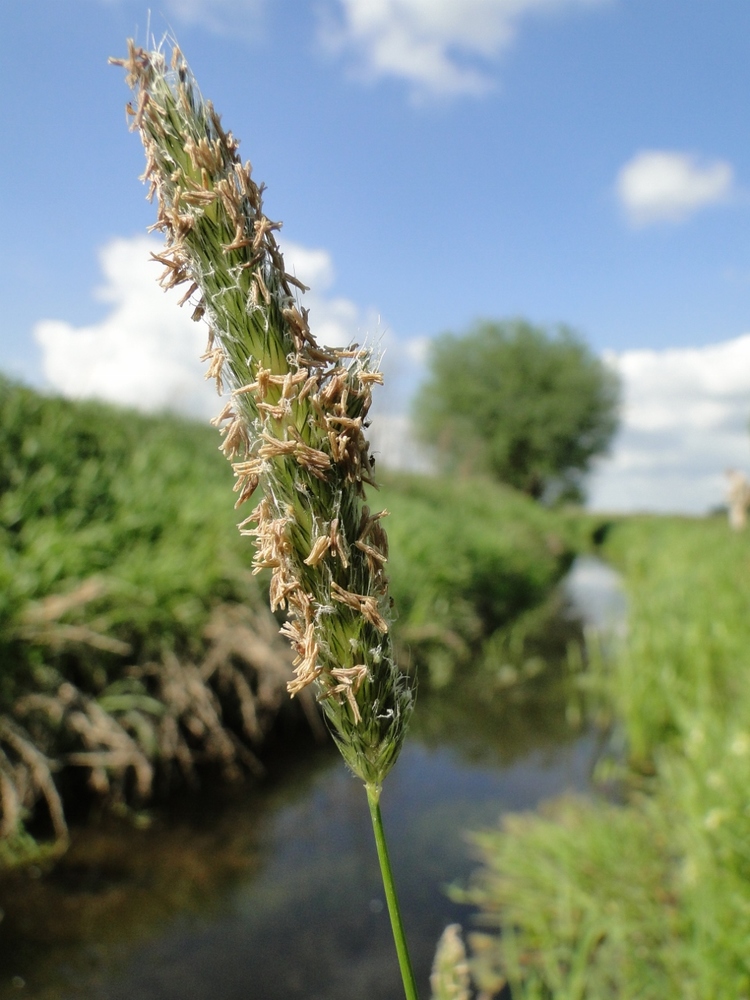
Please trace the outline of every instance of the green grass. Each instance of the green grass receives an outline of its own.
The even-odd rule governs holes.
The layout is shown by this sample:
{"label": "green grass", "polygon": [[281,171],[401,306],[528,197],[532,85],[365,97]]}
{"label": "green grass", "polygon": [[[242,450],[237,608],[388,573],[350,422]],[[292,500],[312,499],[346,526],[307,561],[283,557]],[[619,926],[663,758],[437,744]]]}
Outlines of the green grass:
{"label": "green grass", "polygon": [[217,450],[217,434],[212,429],[168,417],[150,418],[97,403],[78,403],[43,397],[27,389],[0,381],[0,659],[3,664],[0,699],[7,704],[27,682],[30,668],[46,662],[74,674],[76,683],[102,683],[120,668],[122,657],[81,643],[63,643],[53,627],[34,641],[24,637],[32,606],[51,595],[70,594],[93,576],[99,582],[94,599],[74,605],[61,617],[61,624],[82,625],[129,646],[128,662],[140,662],[171,649],[183,657],[197,654],[211,607],[222,601],[247,601],[255,598],[258,590],[249,579],[250,551],[237,540],[230,468]]}
{"label": "green grass", "polygon": [[432,683],[444,684],[483,659],[483,648],[527,611],[542,604],[573,558],[572,527],[564,517],[546,510],[513,489],[482,479],[452,479],[391,475],[376,500],[392,513],[385,523],[389,534],[391,591],[397,611],[396,633],[403,663],[413,660],[428,672]]}
{"label": "green grass", "polygon": [[750,657],[750,617],[748,613],[748,570],[750,566],[750,535],[730,532],[724,518],[697,520],[677,518],[636,518],[620,524],[610,535],[605,556],[624,574],[631,610],[630,637],[606,686],[615,710],[626,730],[633,758],[647,759],[663,746],[682,746],[693,728],[696,715],[715,714],[726,719],[747,710],[746,694]]}
{"label": "green grass", "polygon": [[750,995],[750,762],[750,617],[747,612],[750,535],[732,535],[723,519],[643,518],[624,519],[611,533],[604,552],[623,573],[630,605],[628,636],[610,664],[593,660],[587,683],[610,710],[628,751],[620,769],[625,779],[625,805],[564,800],[550,806],[546,814],[509,818],[502,830],[476,835],[476,846],[483,865],[464,898],[479,905],[489,927],[504,927],[504,936],[478,940],[477,975],[496,985],[504,976],[512,983],[515,997],[553,997],[557,1000],[636,1000],[733,1000]]}

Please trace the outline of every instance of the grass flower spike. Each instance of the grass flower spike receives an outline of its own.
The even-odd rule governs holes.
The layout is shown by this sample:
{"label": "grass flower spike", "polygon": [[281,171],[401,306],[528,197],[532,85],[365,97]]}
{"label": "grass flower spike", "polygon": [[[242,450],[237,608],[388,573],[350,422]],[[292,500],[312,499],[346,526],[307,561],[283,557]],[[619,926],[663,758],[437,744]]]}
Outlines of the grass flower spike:
{"label": "grass flower spike", "polygon": [[365,429],[373,385],[382,381],[368,349],[335,350],[319,346],[310,333],[306,311],[298,306],[295,293],[306,288],[287,272],[273,233],[281,227],[263,214],[262,188],[253,181],[250,164],[240,162],[237,140],[225,129],[210,103],[203,100],[177,46],[169,63],[161,51],[148,52],[129,43],[128,58],[112,61],[125,66],[136,99],[127,109],[144,143],[147,164],[144,176],[159,204],[155,228],[165,234],[166,249],[154,257],[164,266],[163,287],[187,286],[182,302],[192,304],[194,319],[208,322],[207,377],[229,390],[229,400],[215,421],[223,436],[222,450],[234,465],[238,508],[260,494],[260,501],[240,525],[241,532],[256,538],[255,571],[271,569],[271,610],[286,609],[288,619],[282,630],[296,651],[295,676],[288,687],[292,696],[313,682],[346,763],[369,785],[379,786],[399,753],[413,701],[409,684],[394,663],[389,633],[390,608],[384,567],[387,557],[387,537],[380,521],[386,512],[372,513],[364,501],[364,484],[374,485]]}
{"label": "grass flower spike", "polygon": [[163,265],[162,286],[187,286],[181,304],[191,302],[194,319],[208,323],[207,377],[215,380],[218,391],[228,388],[230,398],[215,421],[223,436],[222,450],[233,464],[238,509],[257,495],[260,501],[238,527],[256,540],[254,571],[271,570],[270,599],[272,610],[284,609],[287,619],[282,629],[295,651],[295,676],[288,686],[292,697],[313,683],[343,758],[365,784],[406,999],[418,1000],[395,891],[379,806],[382,782],[399,755],[413,706],[412,686],[394,663],[389,627],[390,603],[384,569],[388,554],[387,538],[381,522],[387,511],[372,512],[365,502],[365,485],[375,486],[365,430],[373,385],[383,381],[370,352],[355,345],[343,351],[319,346],[311,334],[306,311],[297,304],[297,294],[306,287],[286,271],[274,234],[281,226],[264,216],[261,188],[253,181],[250,164],[238,158],[238,141],[224,128],[212,105],[202,99],[187,65],[176,45],[168,62],[162,50],[147,52],[130,41],[127,58],[111,62],[124,66],[136,100],[127,108],[147,154],[144,178],[158,202],[156,229],[165,234],[166,249],[153,257]]}

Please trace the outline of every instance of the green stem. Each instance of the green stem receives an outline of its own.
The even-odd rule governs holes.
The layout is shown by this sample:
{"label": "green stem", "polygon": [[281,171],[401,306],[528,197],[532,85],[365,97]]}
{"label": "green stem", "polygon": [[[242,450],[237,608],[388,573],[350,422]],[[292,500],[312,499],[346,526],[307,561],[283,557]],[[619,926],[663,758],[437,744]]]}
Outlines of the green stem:
{"label": "green stem", "polygon": [[419,1000],[404,930],[390,862],[379,803],[381,787],[369,783],[365,785],[375,837],[382,878],[404,989],[406,1000]]}

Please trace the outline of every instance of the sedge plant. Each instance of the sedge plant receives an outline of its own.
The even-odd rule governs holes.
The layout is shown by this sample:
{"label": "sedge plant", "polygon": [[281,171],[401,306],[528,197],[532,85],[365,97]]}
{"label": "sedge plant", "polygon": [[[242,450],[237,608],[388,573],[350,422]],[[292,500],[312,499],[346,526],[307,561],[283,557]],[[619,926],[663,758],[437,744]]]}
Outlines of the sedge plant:
{"label": "sedge plant", "polygon": [[262,190],[238,155],[238,141],[223,126],[211,103],[203,99],[179,49],[174,45],[169,61],[162,50],[146,51],[130,41],[127,58],[110,60],[124,67],[135,98],[127,111],[144,144],[146,159],[145,179],[159,207],[154,229],[164,234],[165,248],[153,257],[164,267],[160,283],[166,288],[185,286],[182,303],[191,303],[193,319],[207,322],[206,375],[230,396],[214,423],[221,428],[223,452],[233,464],[238,507],[253,507],[239,525],[241,533],[255,538],[254,571],[271,570],[270,608],[287,613],[282,630],[295,652],[292,697],[313,684],[335,740],[350,770],[364,782],[406,998],[416,1000],[417,994],[389,860],[380,808],[382,783],[399,755],[413,706],[412,684],[395,664],[390,633],[391,611],[385,567],[389,550],[382,520],[387,511],[372,512],[366,503],[365,486],[375,485],[365,429],[373,385],[383,382],[372,351],[354,345],[344,351],[319,345],[311,334],[306,310],[298,305],[298,293],[307,289],[287,271],[274,234],[281,226],[263,214]]}

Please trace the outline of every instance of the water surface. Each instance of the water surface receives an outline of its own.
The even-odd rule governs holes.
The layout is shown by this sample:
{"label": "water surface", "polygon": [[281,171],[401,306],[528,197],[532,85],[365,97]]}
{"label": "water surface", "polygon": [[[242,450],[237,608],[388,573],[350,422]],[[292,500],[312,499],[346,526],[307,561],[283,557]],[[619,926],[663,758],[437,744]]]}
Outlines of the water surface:
{"label": "water surface", "polygon": [[[51,875],[23,874],[2,885],[5,918],[0,925],[0,996],[55,1000],[249,1000],[336,1000],[355,997],[384,1000],[399,996],[399,983],[364,792],[333,751],[306,749],[307,757],[269,787],[195,796],[156,813],[149,829],[111,823],[76,831],[72,849]],[[445,885],[466,879],[473,864],[464,831],[495,823],[504,810],[526,809],[565,789],[586,789],[595,748],[595,737],[566,728],[563,703],[515,707],[494,715],[494,742],[486,738],[492,718],[477,710],[479,728],[455,743],[442,741],[432,725],[424,736],[417,726],[384,790],[382,806],[415,967],[424,991],[437,938],[448,921],[468,919],[467,910],[446,898]],[[419,709],[425,714],[432,709],[426,697]]]}
{"label": "water surface", "polygon": [[[50,875],[32,870],[0,883],[0,1000],[284,1000],[396,1000],[401,990],[364,791],[333,749],[304,745],[262,785],[251,788],[205,789],[153,811],[149,827],[110,820],[75,831],[71,850]],[[414,727],[382,794],[383,814],[416,973],[424,998],[436,941],[448,922],[471,923],[470,909],[451,902],[444,889],[450,882],[466,882],[474,865],[465,831],[496,823],[505,810],[533,809],[541,800],[569,790],[586,791],[597,750],[596,734],[568,723],[566,691],[550,684],[502,691],[454,689],[446,695],[420,696]],[[579,579],[593,577],[590,564]]]}

